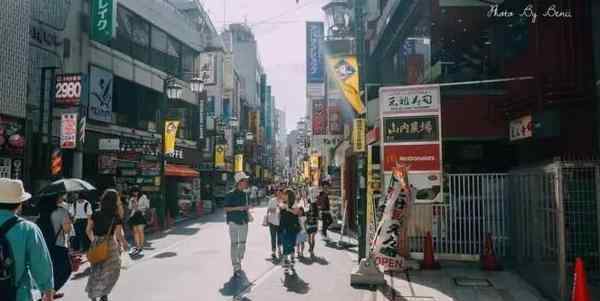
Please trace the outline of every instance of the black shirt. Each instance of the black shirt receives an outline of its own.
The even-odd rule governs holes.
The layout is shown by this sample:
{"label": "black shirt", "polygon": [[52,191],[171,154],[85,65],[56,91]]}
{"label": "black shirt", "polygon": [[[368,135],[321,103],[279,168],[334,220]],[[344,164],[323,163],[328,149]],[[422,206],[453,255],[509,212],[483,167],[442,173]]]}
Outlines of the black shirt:
{"label": "black shirt", "polygon": [[281,210],[280,213],[280,227],[282,230],[293,231],[299,231],[299,217],[291,212],[290,212],[286,210]]}
{"label": "black shirt", "polygon": [[[224,207],[227,208],[245,206],[249,205],[247,198],[247,194],[244,192],[237,189],[232,191],[225,196],[224,203]],[[249,220],[247,211],[239,211],[235,211],[227,212],[226,219],[227,223],[232,222],[238,224],[246,224]]]}
{"label": "black shirt", "polygon": [[94,225],[93,231],[95,236],[106,236],[109,229],[113,223],[110,235],[114,234],[115,226],[122,224],[122,219],[115,216],[108,216],[104,214],[100,211],[93,213],[92,218]]}

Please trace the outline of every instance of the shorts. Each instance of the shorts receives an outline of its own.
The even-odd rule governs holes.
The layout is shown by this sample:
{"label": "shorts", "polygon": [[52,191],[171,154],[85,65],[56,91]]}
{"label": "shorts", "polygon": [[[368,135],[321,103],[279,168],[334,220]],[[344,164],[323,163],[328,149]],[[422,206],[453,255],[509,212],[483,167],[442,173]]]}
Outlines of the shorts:
{"label": "shorts", "polygon": [[146,225],[147,223],[146,219],[142,213],[138,211],[139,212],[134,213],[134,215],[129,219],[128,223],[130,227],[132,227],[142,225]]}
{"label": "shorts", "polygon": [[316,225],[307,225],[306,227],[306,231],[308,234],[312,234],[317,233],[318,229],[318,226]]}
{"label": "shorts", "polygon": [[302,231],[297,234],[296,241],[297,244],[306,242],[308,238],[307,233],[303,231]]}

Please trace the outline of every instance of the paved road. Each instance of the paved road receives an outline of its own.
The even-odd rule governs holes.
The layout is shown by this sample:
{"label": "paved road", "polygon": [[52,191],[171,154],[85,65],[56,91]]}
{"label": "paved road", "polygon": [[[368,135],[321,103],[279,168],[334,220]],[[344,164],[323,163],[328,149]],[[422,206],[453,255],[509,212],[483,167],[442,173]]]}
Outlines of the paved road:
{"label": "paved road", "polygon": [[[146,300],[286,300],[331,300],[362,301],[365,292],[349,287],[349,277],[353,264],[351,253],[327,247],[321,242],[317,249],[318,260],[297,263],[298,277],[285,278],[281,267],[271,262],[268,230],[259,224],[266,210],[258,207],[255,211],[255,222],[250,225],[246,256],[243,266],[246,274],[244,280],[235,280],[231,278],[232,270],[229,258],[229,239],[222,213],[217,213],[200,220],[186,222],[167,232],[154,235],[150,240],[150,247],[143,258],[136,260],[128,270],[122,272],[121,277],[109,300],[125,300],[129,301]],[[64,288],[65,300],[87,300],[84,290],[87,279],[84,272],[74,276]]]}

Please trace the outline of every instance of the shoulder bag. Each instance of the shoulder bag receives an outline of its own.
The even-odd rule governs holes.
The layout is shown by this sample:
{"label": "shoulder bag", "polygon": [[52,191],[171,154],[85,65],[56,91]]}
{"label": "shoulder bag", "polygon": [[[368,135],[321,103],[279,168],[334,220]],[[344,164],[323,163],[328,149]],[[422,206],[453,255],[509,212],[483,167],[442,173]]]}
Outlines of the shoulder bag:
{"label": "shoulder bag", "polygon": [[109,239],[112,239],[111,234],[114,223],[114,217],[106,235],[104,239],[96,243],[88,250],[87,254],[87,258],[91,265],[99,264],[105,261],[109,258]]}

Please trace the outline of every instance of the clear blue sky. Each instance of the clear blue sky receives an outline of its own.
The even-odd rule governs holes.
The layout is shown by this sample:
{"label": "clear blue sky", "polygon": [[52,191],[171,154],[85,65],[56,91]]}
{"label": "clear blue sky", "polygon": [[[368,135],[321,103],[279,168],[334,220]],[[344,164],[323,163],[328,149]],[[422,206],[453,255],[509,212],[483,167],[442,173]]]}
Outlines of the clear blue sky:
{"label": "clear blue sky", "polygon": [[226,23],[246,22],[252,27],[257,40],[261,59],[271,85],[273,94],[276,98],[276,106],[286,112],[286,126],[288,131],[292,130],[300,118],[306,114],[306,81],[305,62],[306,52],[305,21],[324,21],[324,14],[320,8],[330,0],[299,0],[298,4],[293,0],[200,0],[208,10],[214,24],[220,31],[223,27],[225,17]]}

